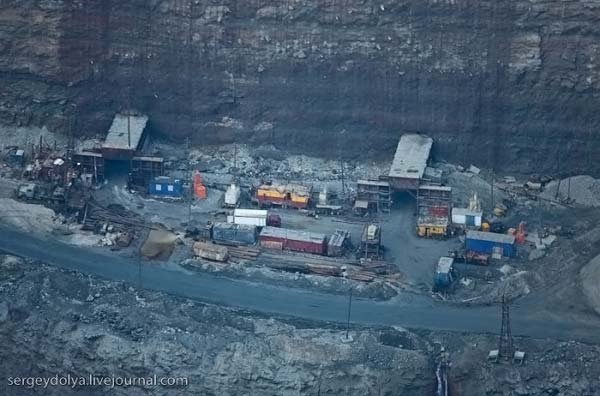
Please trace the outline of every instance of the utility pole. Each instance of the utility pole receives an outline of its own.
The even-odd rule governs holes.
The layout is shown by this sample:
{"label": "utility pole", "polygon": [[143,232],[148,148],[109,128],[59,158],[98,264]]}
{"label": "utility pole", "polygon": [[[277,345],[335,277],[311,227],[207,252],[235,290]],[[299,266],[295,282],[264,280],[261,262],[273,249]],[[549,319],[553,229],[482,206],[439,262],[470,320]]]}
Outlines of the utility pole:
{"label": "utility pole", "polygon": [[127,125],[128,143],[128,148],[131,148],[131,133],[130,127],[131,129],[130,120],[130,115],[128,111],[127,118]]}
{"label": "utility pole", "polygon": [[495,172],[494,168],[492,168],[491,187],[491,210],[493,211],[495,206],[494,195],[494,184]]}
{"label": "utility pole", "polygon": [[555,199],[558,199],[560,192],[561,183],[560,166],[560,150],[557,150],[557,171],[558,183],[556,192]]}
{"label": "utility pole", "polygon": [[353,289],[352,285],[350,286],[349,295],[348,307],[347,316],[347,322],[346,335],[345,339],[348,340],[349,340],[350,319],[351,315],[351,309],[353,293]]}
{"label": "utility pole", "polygon": [[141,246],[138,250],[137,258],[138,264],[138,287],[139,291],[141,291],[143,286],[142,283],[142,264],[141,255],[142,257]]}
{"label": "utility pole", "polygon": [[504,294],[503,294],[501,302],[502,316],[502,321],[499,342],[498,348],[499,356],[505,359],[509,359],[512,358],[514,351],[513,340],[511,331],[510,320],[510,309],[509,302]]}
{"label": "utility pole", "polygon": [[342,195],[345,196],[345,182],[344,165],[343,160],[340,161],[341,170],[341,174],[342,190]]}
{"label": "utility pole", "polygon": [[191,169],[189,171],[189,175],[190,185],[189,192],[188,213],[188,219],[187,224],[188,222],[188,228],[191,228],[192,210],[192,205],[194,194],[194,186],[193,173]]}

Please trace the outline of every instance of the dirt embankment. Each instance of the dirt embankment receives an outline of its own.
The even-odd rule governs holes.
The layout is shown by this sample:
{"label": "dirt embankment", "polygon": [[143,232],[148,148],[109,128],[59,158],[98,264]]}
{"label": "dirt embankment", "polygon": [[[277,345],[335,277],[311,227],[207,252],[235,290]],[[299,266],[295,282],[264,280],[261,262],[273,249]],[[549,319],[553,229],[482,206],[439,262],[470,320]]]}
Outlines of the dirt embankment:
{"label": "dirt embankment", "polygon": [[[281,395],[431,395],[435,384],[435,362],[442,345],[449,352],[452,365],[448,374],[455,394],[472,395],[558,394],[568,396],[594,395],[600,387],[600,348],[572,342],[557,343],[551,340],[515,339],[516,347],[527,352],[526,365],[494,364],[486,361],[488,350],[497,348],[497,336],[410,331],[399,328],[351,328],[352,343],[343,343],[344,327],[331,324],[277,319],[198,303],[150,291],[139,291],[124,283],[109,282],[74,272],[64,271],[8,256],[0,256],[0,346],[0,372],[5,376],[89,375],[133,377],[148,376],[188,378],[188,385],[174,388],[125,387],[112,389],[101,387],[85,388],[86,394],[103,395],[213,394],[226,395],[250,394]],[[68,395],[82,391],[63,387],[37,388],[9,388],[3,377],[0,383],[0,394]]]}

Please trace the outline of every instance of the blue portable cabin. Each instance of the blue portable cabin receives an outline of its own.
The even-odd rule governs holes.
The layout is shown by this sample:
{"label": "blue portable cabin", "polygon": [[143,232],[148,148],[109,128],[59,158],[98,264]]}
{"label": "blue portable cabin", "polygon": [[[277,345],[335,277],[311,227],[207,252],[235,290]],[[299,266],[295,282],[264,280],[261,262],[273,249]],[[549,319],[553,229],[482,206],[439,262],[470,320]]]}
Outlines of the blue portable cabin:
{"label": "blue portable cabin", "polygon": [[495,247],[502,251],[502,255],[508,257],[514,257],[516,254],[515,236],[489,232],[475,231],[468,231],[466,237],[466,249],[475,252],[487,254],[493,254]]}
{"label": "blue portable cabin", "polygon": [[449,288],[452,283],[454,279],[453,274],[453,267],[454,259],[449,257],[441,257],[438,262],[434,276],[434,290],[441,290]]}
{"label": "blue portable cabin", "polygon": [[152,196],[164,198],[176,198],[178,199],[183,197],[183,182],[179,179],[174,179],[169,177],[163,176],[159,176],[150,182],[148,188],[148,194]]}

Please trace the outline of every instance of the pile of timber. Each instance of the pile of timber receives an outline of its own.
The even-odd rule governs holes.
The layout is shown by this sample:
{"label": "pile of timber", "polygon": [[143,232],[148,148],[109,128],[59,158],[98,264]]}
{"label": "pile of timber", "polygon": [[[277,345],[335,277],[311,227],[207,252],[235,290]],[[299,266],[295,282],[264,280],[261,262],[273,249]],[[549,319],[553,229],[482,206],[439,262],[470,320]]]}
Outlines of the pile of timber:
{"label": "pile of timber", "polygon": [[211,261],[224,262],[228,260],[229,256],[229,252],[228,248],[210,243],[202,242],[195,242],[193,245],[193,251],[195,256],[201,258],[206,259]]}
{"label": "pile of timber", "polygon": [[239,246],[233,247],[235,246],[229,246],[228,249],[230,257],[239,259],[248,260],[256,260],[260,254],[260,250],[255,248]]}
{"label": "pile of timber", "polygon": [[141,228],[153,228],[146,224],[134,214],[119,206],[113,205],[107,208],[102,206],[95,202],[89,201],[85,208],[82,229],[90,231],[98,231],[105,225],[112,225],[114,229],[121,231],[126,231],[130,229]]}
{"label": "pile of timber", "polygon": [[352,262],[339,258],[305,255],[293,253],[288,254],[282,253],[277,254],[269,252],[265,252],[261,254],[261,264],[271,268],[289,272],[320,275],[324,276],[345,277],[356,281],[367,282],[371,282],[377,280],[384,280],[389,281],[396,280],[398,276],[398,270],[394,265],[380,261],[368,261],[360,265],[356,262]]}

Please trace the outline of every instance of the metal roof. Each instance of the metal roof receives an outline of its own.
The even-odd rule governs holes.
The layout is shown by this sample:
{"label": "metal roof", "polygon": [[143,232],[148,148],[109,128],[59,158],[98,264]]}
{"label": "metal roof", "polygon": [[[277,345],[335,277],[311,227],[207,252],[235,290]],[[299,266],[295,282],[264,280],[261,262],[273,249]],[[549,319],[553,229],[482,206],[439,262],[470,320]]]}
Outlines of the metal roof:
{"label": "metal roof", "polygon": [[216,228],[220,230],[231,229],[242,231],[253,231],[257,228],[256,227],[252,225],[238,224],[233,223],[217,222],[218,223],[214,223],[213,228]]}
{"label": "metal roof", "polygon": [[438,273],[449,273],[452,267],[454,260],[453,258],[447,257],[441,257],[438,262],[437,268],[436,271]]}
{"label": "metal roof", "polygon": [[475,231],[468,231],[466,237],[468,239],[488,241],[492,242],[510,244],[515,244],[515,237],[511,235],[501,234],[489,232]]}
{"label": "metal roof", "polygon": [[289,240],[302,241],[314,243],[323,243],[326,237],[324,234],[281,228],[267,226],[262,229],[260,233],[260,237],[269,237],[280,238]]}
{"label": "metal roof", "polygon": [[268,210],[251,209],[247,209],[235,208],[233,212],[234,217],[243,217],[262,218],[266,219],[268,214]]}
{"label": "metal roof", "polygon": [[106,149],[114,149],[133,150],[137,149],[142,137],[145,128],[148,121],[148,116],[144,115],[138,115],[116,114],[102,147]]}
{"label": "metal roof", "polygon": [[333,246],[342,246],[345,240],[349,235],[348,231],[340,230],[336,230],[332,235],[329,240],[328,245]]}
{"label": "metal roof", "polygon": [[356,200],[354,206],[354,208],[364,209],[368,209],[368,206],[369,202],[364,200]]}
{"label": "metal roof", "polygon": [[424,173],[433,143],[432,139],[426,136],[417,134],[406,134],[401,136],[391,167],[389,175],[392,178],[422,179]]}
{"label": "metal roof", "polygon": [[164,161],[163,157],[145,156],[138,156],[132,158],[132,161],[154,162],[160,163],[164,162]]}
{"label": "metal roof", "polygon": [[420,187],[419,185],[419,190],[441,191],[451,192],[452,190],[453,189],[449,186],[445,186],[427,185],[421,185]]}
{"label": "metal roof", "polygon": [[389,182],[385,181],[371,180],[366,180],[362,179],[364,180],[357,180],[357,185],[366,185],[384,187],[389,187]]}
{"label": "metal roof", "polygon": [[452,211],[452,215],[465,216],[470,215],[468,216],[482,217],[482,212],[480,211],[478,212],[472,211],[467,208],[453,208]]}

